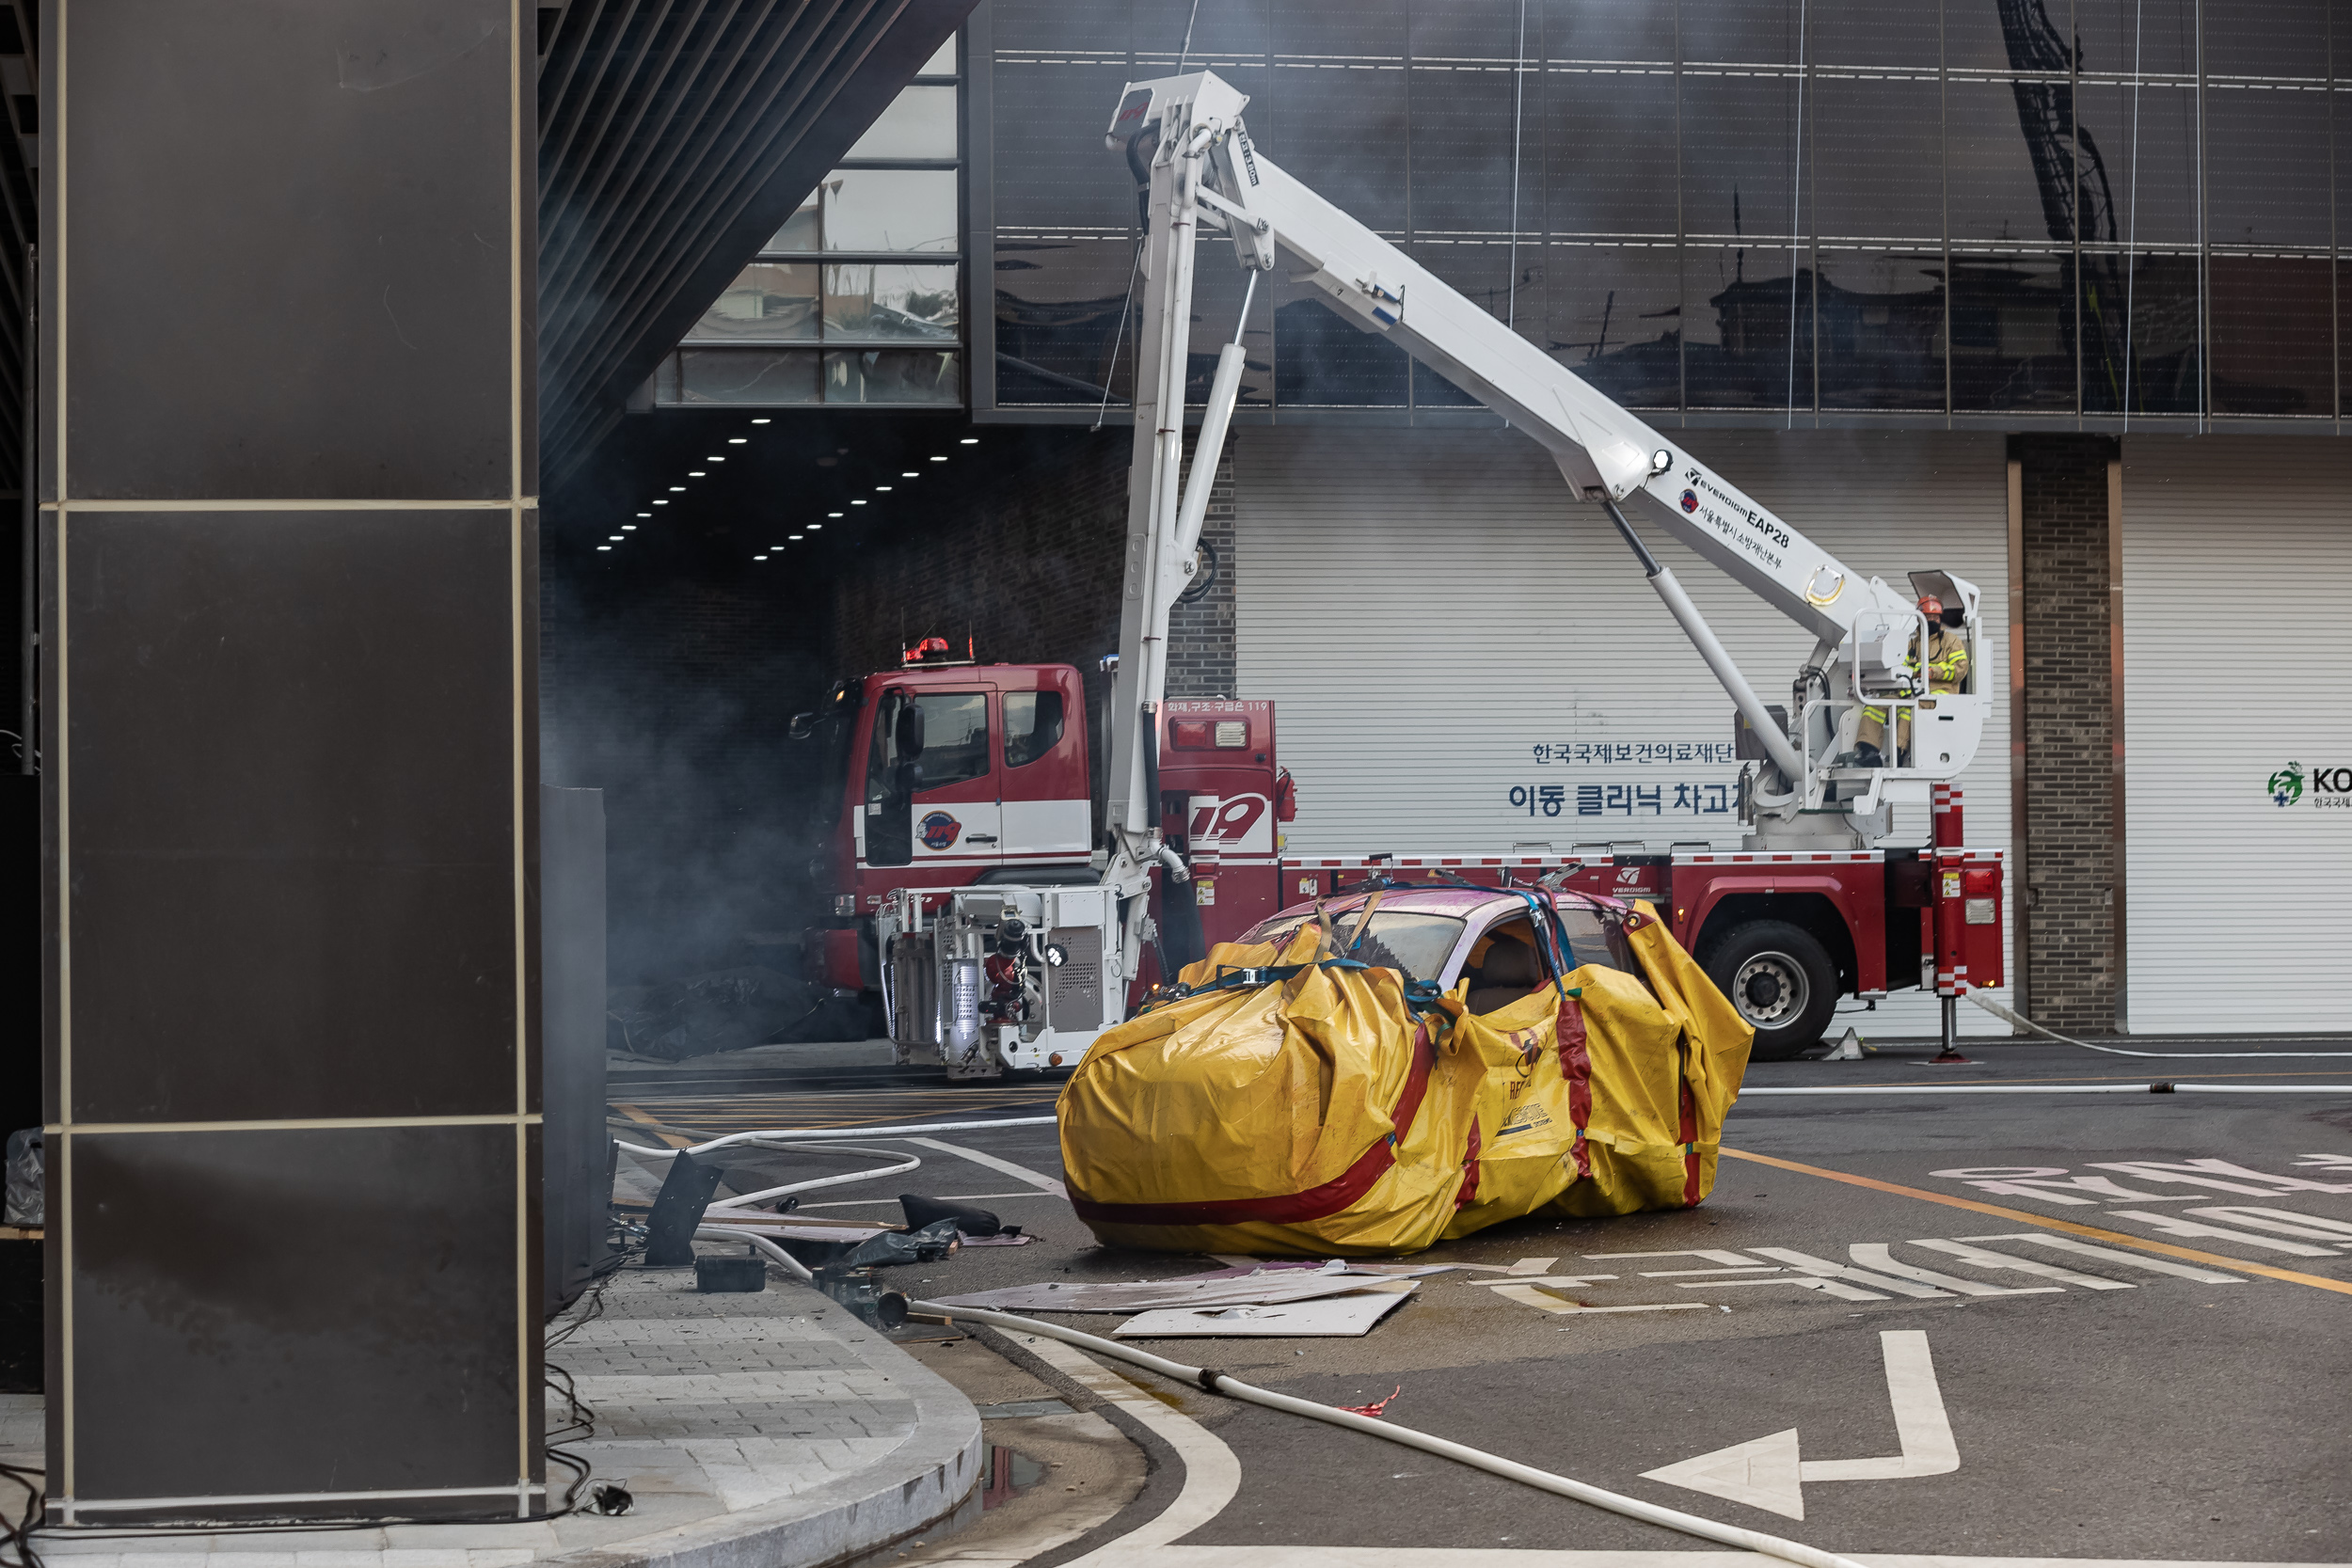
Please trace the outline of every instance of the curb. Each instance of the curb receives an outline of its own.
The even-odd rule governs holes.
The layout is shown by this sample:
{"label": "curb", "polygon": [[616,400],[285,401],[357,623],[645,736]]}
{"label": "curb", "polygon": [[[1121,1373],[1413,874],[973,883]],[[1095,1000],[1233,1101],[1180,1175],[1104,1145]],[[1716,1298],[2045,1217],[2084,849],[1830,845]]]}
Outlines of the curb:
{"label": "curb", "polygon": [[821,1568],[888,1545],[941,1522],[967,1501],[981,1477],[982,1438],[978,1412],[961,1392],[860,1323],[834,1332],[866,1364],[908,1388],[916,1411],[915,1432],[887,1456],[811,1491],[763,1506],[632,1539],[540,1558],[529,1568]]}

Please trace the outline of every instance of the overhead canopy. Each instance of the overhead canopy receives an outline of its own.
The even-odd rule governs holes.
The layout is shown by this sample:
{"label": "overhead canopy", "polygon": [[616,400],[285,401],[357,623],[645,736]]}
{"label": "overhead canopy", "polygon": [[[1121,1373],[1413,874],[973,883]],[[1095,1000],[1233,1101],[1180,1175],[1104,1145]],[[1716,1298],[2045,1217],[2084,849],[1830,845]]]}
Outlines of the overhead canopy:
{"label": "overhead canopy", "polygon": [[627,399],[970,12],[975,0],[577,0],[539,10],[541,487],[556,486],[624,412]]}

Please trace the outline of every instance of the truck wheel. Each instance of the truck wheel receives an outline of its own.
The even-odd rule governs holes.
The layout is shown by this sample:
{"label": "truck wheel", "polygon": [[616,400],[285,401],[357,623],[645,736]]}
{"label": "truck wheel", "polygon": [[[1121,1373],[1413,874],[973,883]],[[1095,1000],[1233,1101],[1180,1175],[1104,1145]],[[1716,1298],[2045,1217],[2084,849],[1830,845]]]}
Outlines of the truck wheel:
{"label": "truck wheel", "polygon": [[1710,944],[1703,968],[1756,1032],[1751,1059],[1764,1061],[1789,1060],[1819,1041],[1833,1018],[1838,994],[1836,969],[1820,942],[1803,928],[1784,921],[1761,920],[1737,927]]}

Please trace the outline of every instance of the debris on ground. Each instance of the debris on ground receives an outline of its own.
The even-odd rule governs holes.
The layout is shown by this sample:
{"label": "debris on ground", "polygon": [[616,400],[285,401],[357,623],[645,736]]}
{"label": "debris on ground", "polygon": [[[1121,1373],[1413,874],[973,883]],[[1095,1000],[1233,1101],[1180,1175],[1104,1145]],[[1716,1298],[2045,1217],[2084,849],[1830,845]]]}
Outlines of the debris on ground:
{"label": "debris on ground", "polygon": [[838,1262],[847,1268],[892,1266],[913,1262],[930,1262],[947,1258],[961,1243],[955,1220],[942,1219],[916,1230],[881,1230],[847,1253]]}
{"label": "debris on ground", "polygon": [[1005,1226],[993,1212],[946,1200],[910,1194],[901,1194],[898,1198],[910,1228],[919,1228],[943,1219],[953,1219],[961,1234],[968,1239],[995,1237],[1001,1234],[1020,1234],[1020,1226]]}
{"label": "debris on ground", "polygon": [[1373,1274],[1336,1262],[1310,1269],[1259,1270],[1245,1274],[1231,1269],[1171,1279],[1101,1283],[1043,1283],[937,1298],[942,1305],[1004,1310],[1085,1313],[1270,1306],[1375,1291],[1411,1291],[1415,1282]]}
{"label": "debris on ground", "polygon": [[1117,1338],[1195,1337],[1254,1338],[1349,1338],[1364,1336],[1419,1287],[1414,1280],[1359,1281],[1358,1291],[1316,1299],[1271,1304],[1152,1310],[1134,1317],[1112,1331]]}
{"label": "debris on ground", "polygon": [[1369,1404],[1355,1406],[1338,1406],[1340,1410],[1372,1418],[1381,1418],[1387,1407],[1401,1394],[1401,1384],[1394,1388],[1390,1396]]}

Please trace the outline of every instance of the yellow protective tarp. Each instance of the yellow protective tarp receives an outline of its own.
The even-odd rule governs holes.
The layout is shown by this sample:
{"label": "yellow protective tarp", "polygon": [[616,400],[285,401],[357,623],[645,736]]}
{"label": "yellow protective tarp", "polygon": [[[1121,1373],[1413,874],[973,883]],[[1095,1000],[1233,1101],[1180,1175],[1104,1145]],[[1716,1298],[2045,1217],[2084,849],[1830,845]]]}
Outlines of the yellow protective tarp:
{"label": "yellow protective tarp", "polygon": [[[1694,1205],[1712,1188],[1722,1122],[1743,1074],[1753,1033],[1645,905],[1626,925],[1642,976],[1589,964],[1494,1013],[1459,1016],[1460,987],[1443,1007],[1415,1014],[1395,970],[1311,967],[1266,987],[1209,991],[1159,1006],[1104,1034],[1073,1073],[1057,1101],[1062,1160],[1074,1208],[1102,1242],[1158,1250],[1351,1255],[1411,1252],[1505,1219],[1545,1212],[1582,1216]],[[1227,968],[1312,962],[1327,936],[1310,922],[1287,951],[1222,944],[1183,976],[1197,985]]]}

